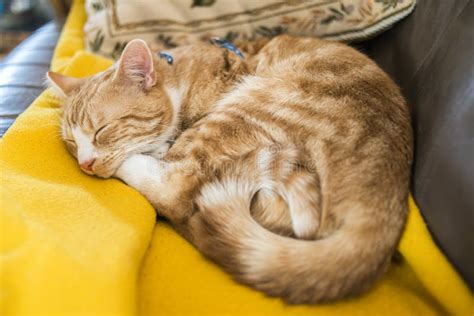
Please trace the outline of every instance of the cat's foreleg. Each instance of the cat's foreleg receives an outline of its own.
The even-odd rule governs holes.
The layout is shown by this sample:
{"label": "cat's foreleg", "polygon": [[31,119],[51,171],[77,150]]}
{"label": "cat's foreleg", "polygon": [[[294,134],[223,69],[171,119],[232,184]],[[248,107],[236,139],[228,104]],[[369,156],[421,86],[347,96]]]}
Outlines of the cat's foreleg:
{"label": "cat's foreleg", "polygon": [[144,195],[157,210],[159,214],[168,218],[173,222],[178,223],[189,217],[192,211],[192,198],[193,186],[195,182],[195,177],[192,171],[192,166],[187,165],[177,162],[168,162],[146,155],[133,155],[125,160],[114,175]]}
{"label": "cat's foreleg", "polygon": [[162,163],[153,157],[147,155],[137,154],[139,155],[134,155],[126,159],[118,169],[115,176],[137,190],[144,195],[148,188],[147,184],[153,177],[154,181],[159,181],[163,166],[161,166]]}

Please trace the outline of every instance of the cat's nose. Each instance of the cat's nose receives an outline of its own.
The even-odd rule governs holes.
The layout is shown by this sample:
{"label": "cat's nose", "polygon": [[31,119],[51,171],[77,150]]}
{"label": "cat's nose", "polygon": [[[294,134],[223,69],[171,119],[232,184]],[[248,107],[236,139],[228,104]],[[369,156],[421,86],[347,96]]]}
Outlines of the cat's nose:
{"label": "cat's nose", "polygon": [[96,159],[94,158],[87,160],[81,163],[80,164],[80,168],[86,171],[92,171],[92,167]]}

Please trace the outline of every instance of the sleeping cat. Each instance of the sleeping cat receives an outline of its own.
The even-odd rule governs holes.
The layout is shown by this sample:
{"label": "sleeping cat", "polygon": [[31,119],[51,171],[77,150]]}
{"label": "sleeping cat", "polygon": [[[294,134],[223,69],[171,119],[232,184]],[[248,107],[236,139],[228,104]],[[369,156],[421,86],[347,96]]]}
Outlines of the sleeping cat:
{"label": "sleeping cat", "polygon": [[48,76],[53,87],[65,100],[62,130],[64,141],[84,172],[104,178],[118,177],[143,194],[176,229],[206,256],[220,265],[238,280],[270,295],[282,297],[289,303],[313,303],[333,300],[363,292],[373,284],[385,270],[400,238],[406,218],[410,167],[412,159],[412,135],[408,109],[396,85],[369,59],[346,45],[314,39],[279,36],[266,43],[254,46],[244,60],[217,46],[202,44],[171,49],[174,64],[154,56],[142,40],[134,40],[127,45],[118,63],[109,69],[92,77],[77,79],[50,72]]}

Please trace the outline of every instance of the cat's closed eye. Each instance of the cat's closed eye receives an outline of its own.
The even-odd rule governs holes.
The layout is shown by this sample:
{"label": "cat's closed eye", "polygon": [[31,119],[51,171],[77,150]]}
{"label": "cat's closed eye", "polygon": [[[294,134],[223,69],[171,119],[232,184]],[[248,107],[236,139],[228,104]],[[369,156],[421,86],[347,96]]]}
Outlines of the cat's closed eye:
{"label": "cat's closed eye", "polygon": [[99,138],[100,136],[109,125],[107,124],[102,126],[98,129],[97,130],[94,135],[94,141],[97,142],[99,141]]}

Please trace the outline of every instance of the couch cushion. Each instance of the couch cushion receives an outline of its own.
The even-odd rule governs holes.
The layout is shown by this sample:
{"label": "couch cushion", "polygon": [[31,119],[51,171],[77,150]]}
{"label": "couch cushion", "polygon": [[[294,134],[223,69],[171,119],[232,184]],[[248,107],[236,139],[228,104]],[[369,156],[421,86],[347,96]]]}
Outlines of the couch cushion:
{"label": "couch cushion", "polygon": [[107,1],[97,0],[87,0],[88,20],[85,27],[86,43],[89,50],[110,57],[117,58],[126,43],[135,38],[141,38],[148,42],[152,49],[158,50],[199,41],[206,41],[213,37],[225,37],[231,40],[237,39],[242,40],[274,36],[284,32],[295,35],[318,36],[336,40],[355,40],[366,39],[388,28],[394,23],[407,15],[413,10],[416,0],[373,1],[363,0],[308,0],[304,1],[248,0],[233,1],[223,0],[168,1],[155,2],[147,0],[130,1],[126,0]]}
{"label": "couch cushion", "polygon": [[474,157],[474,67],[472,60],[474,53],[474,1],[466,0],[457,1],[420,1],[413,15],[379,38],[375,39],[369,46],[369,54],[395,78],[411,105],[416,144],[413,183],[414,196],[436,241],[451,261],[474,289],[474,245],[472,235],[474,228],[474,170],[472,161]]}

